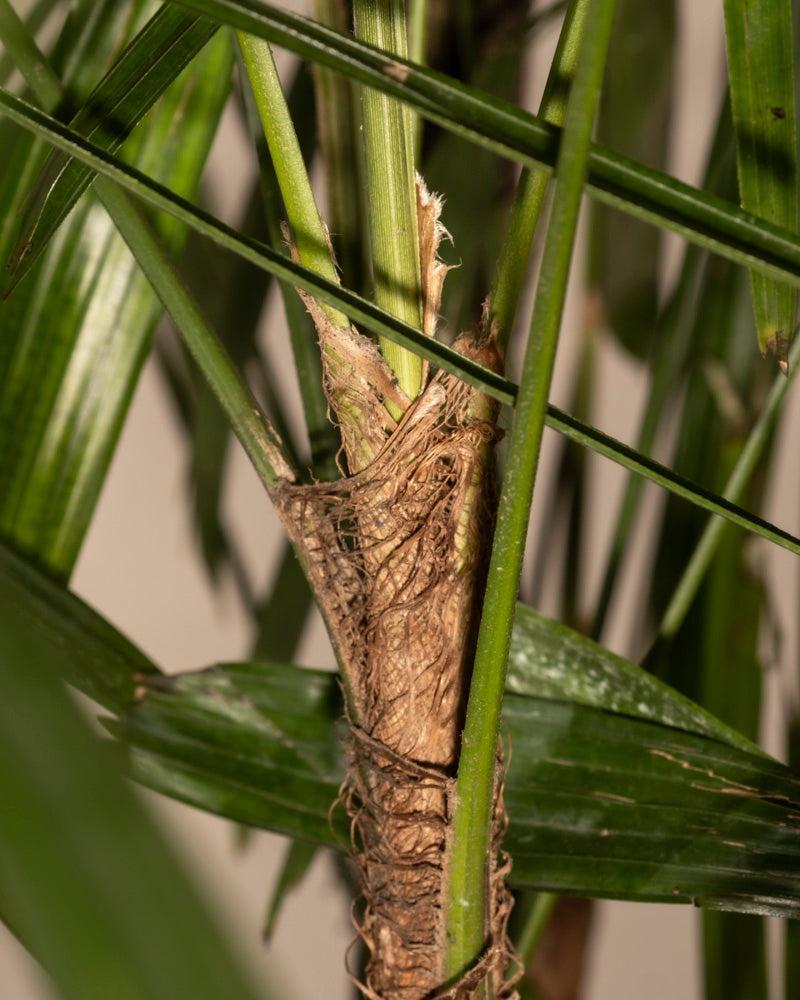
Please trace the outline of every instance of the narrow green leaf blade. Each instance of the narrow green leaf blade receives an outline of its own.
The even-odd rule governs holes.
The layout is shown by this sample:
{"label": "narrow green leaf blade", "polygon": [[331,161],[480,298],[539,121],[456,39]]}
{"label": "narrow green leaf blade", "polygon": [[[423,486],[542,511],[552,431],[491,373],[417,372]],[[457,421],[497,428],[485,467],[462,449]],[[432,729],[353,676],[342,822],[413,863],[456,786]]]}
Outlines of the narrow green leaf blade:
{"label": "narrow green leaf blade", "polygon": [[[174,7],[165,6],[160,8],[109,70],[70,123],[72,127],[102,148],[111,151],[117,150],[144,115],[216,32],[217,26],[207,20],[191,16]],[[14,284],[18,283],[31,268],[55,232],[92,180],[92,171],[61,151],[52,151],[27,200],[18,238],[12,252],[9,266],[14,272]],[[154,172],[166,178],[170,174],[162,169]]]}
{"label": "narrow green leaf blade", "polygon": [[[398,56],[390,57],[359,41],[271,5],[250,0],[170,0],[204,15],[261,37],[408,103],[427,119],[527,166],[553,168],[559,147],[559,130],[513,105],[429,69],[412,64]],[[647,168],[598,144],[592,147],[586,188],[601,200],[693,240],[703,246],[797,286],[800,282],[800,243],[793,231],[753,217],[730,203],[697,190],[661,172]]]}
{"label": "narrow green leaf blade", "polygon": [[[109,157],[23,102],[0,90],[0,110],[86,162],[105,176],[111,177],[122,186],[187,223],[286,282],[302,288],[315,297],[343,308],[355,321],[413,348],[421,356],[458,375],[502,402],[515,402],[517,388],[512,382],[462,356],[441,342],[430,338],[381,310],[361,297],[324,279],[251,238],[239,234],[139,172]],[[547,425],[587,446],[710,511],[747,528],[794,552],[800,552],[800,539],[673,473],[665,467],[550,405],[547,412]],[[774,416],[776,404],[771,408],[767,424]],[[787,381],[782,379],[782,393]]]}
{"label": "narrow green leaf blade", "polygon": [[[792,47],[792,0],[725,0],[724,4],[731,103],[737,150],[737,162],[741,204],[744,209],[792,231],[796,231],[798,206],[798,179]],[[794,289],[756,273],[751,273],[751,284],[759,347],[762,353],[772,350],[785,372],[788,364],[788,349],[792,338],[796,299]]]}
{"label": "narrow green leaf blade", "polygon": [[[0,532],[24,551],[35,554],[55,574],[68,577],[86,531],[160,308],[110,220],[94,200],[84,200],[75,210],[26,282],[0,306]],[[133,137],[130,153],[140,165],[188,193],[195,192],[227,90],[232,58],[230,40],[221,34]],[[174,249],[181,245],[186,231],[173,220],[161,219],[161,233]],[[183,116],[180,135],[173,126],[177,114]]]}

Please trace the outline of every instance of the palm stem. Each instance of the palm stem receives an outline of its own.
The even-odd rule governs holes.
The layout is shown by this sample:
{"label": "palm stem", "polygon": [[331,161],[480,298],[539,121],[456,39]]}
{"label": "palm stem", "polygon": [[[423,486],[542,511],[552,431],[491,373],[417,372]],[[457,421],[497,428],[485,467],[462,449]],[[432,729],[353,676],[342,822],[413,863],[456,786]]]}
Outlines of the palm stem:
{"label": "palm stem", "polygon": [[[273,57],[268,43],[239,31],[237,36],[282,195],[291,227],[296,252],[301,263],[331,281],[338,281],[328,236],[319,214],[292,119],[285,99]],[[321,302],[321,307],[335,325],[347,328],[349,324],[347,317],[339,311]]]}
{"label": "palm stem", "polygon": [[600,0],[590,7],[566,114],[563,137],[556,170],[554,200],[510,441],[507,470],[502,491],[463,736],[456,788],[456,806],[452,826],[452,852],[447,904],[448,946],[445,961],[446,978],[458,976],[472,964],[486,944],[485,872],[490,846],[499,723],[511,630],[549,391],[583,186],[587,169],[591,132],[604,68],[616,0]]}
{"label": "palm stem", "polygon": [[[418,329],[422,326],[420,265],[417,227],[411,111],[394,99],[366,88],[362,96],[362,107],[375,301],[379,306]],[[393,54],[406,58],[407,46],[403,0],[356,0],[354,7],[356,33],[359,38]],[[420,358],[386,339],[379,338],[381,350],[407,396],[414,400],[420,391],[422,379],[422,362]]]}

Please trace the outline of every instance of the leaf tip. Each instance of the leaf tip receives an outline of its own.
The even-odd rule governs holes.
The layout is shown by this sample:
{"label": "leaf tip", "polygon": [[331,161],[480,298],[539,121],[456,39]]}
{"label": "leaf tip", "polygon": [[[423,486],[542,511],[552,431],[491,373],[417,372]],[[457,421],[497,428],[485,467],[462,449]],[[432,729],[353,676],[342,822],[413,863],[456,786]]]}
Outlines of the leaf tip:
{"label": "leaf tip", "polygon": [[764,345],[763,354],[770,352],[775,356],[779,367],[784,376],[788,376],[789,368],[788,358],[789,342],[783,335],[781,331],[776,331],[775,334],[766,340]]}
{"label": "leaf tip", "polygon": [[30,238],[24,239],[20,238],[14,246],[7,262],[6,268],[10,275],[8,283],[2,294],[2,301],[7,300],[29,270],[30,264],[22,266],[24,261],[32,254],[33,244]]}

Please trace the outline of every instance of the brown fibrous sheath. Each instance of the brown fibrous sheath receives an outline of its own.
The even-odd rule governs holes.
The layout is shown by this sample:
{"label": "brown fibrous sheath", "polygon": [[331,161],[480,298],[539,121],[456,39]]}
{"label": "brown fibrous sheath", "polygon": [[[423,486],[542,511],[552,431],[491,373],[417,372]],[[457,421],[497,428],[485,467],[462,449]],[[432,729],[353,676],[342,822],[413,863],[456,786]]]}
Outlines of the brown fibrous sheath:
{"label": "brown fibrous sheath", "polygon": [[[498,436],[496,403],[458,377],[441,371],[431,377],[414,403],[403,396],[373,342],[353,330],[333,326],[317,303],[306,297],[321,343],[326,391],[332,412],[343,431],[343,447],[351,474],[337,482],[302,485],[281,481],[272,498],[302,561],[327,624],[341,668],[349,724],[348,774],[342,795],[352,819],[354,857],[360,873],[363,901],[356,927],[369,952],[361,991],[374,1000],[414,1000],[468,997],[514,993],[507,971],[513,960],[505,931],[512,900],[504,882],[509,864],[500,845],[506,821],[502,798],[502,767],[499,747],[492,827],[492,850],[486,869],[488,903],[484,953],[456,982],[444,983],[445,903],[455,782],[466,699],[495,512],[493,453]],[[425,330],[432,334],[446,267],[437,260],[439,202],[418,186]],[[485,322],[477,332],[462,334],[454,344],[461,353],[498,372],[502,360]],[[398,423],[389,415],[386,399],[404,412]]]}

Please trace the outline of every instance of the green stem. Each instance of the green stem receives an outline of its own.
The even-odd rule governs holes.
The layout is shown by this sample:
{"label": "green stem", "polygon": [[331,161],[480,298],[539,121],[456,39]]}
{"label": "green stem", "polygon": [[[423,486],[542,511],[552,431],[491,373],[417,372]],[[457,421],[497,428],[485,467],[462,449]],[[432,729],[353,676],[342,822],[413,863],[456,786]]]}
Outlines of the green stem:
{"label": "green stem", "polygon": [[[363,89],[362,108],[375,301],[379,306],[416,328],[422,326],[421,283],[416,209],[411,112],[394,99],[370,89]],[[390,53],[406,57],[407,46],[403,0],[354,0],[356,36]],[[379,338],[381,350],[407,396],[413,400],[420,393],[422,379],[422,361],[418,356],[383,338]]]}
{"label": "green stem", "polygon": [[[290,113],[285,99],[269,43],[238,31],[237,37],[262,124],[291,227],[295,246],[300,262],[314,271],[332,281],[338,280],[327,233],[320,217]],[[349,324],[347,317],[339,311],[321,302],[321,307],[336,326],[347,328]]]}
{"label": "green stem", "polygon": [[[408,34],[408,55],[410,60],[415,63],[421,65],[425,64],[428,20],[428,0],[410,0],[409,5]],[[421,154],[422,132],[423,121],[420,115],[414,115],[412,122],[413,135],[414,163],[419,165]]]}
{"label": "green stem", "polygon": [[[294,287],[284,283],[278,283],[284,307],[311,452],[311,474],[314,479],[331,480],[336,478],[338,471],[334,458],[341,443],[338,434],[328,416],[328,402],[324,391],[321,359],[317,333],[306,308]],[[270,242],[273,248],[287,252],[280,222],[285,207],[278,183],[273,161],[264,135],[253,89],[245,89],[243,95],[246,116],[260,166],[259,186]]]}
{"label": "green stem", "polygon": [[[788,375],[779,374],[775,379],[763,408],[750,433],[722,494],[725,499],[735,503],[740,499],[766,444],[773,425],[800,362],[800,338],[795,338],[788,354]],[[711,517],[673,594],[672,598],[659,626],[659,635],[665,639],[675,635],[683,621],[714,555],[727,521],[718,517]]]}
{"label": "green stem", "polygon": [[601,85],[616,0],[596,0],[588,11],[575,76],[570,95],[556,171],[554,198],[509,447],[508,464],[499,506],[497,524],[466,717],[457,781],[447,905],[446,981],[455,978],[468,969],[487,943],[486,867],[491,848],[491,822],[499,723],[509,644],[531,502],[582,191],[587,168],[592,126]]}
{"label": "green stem", "polygon": [[[509,340],[524,279],[531,246],[549,178],[548,171],[523,168],[518,185],[505,238],[496,266],[490,301],[489,320],[496,323],[500,345],[505,349]],[[564,119],[569,84],[575,73],[580,42],[590,0],[572,0],[567,10],[539,108],[539,116],[552,124],[561,125]]]}

